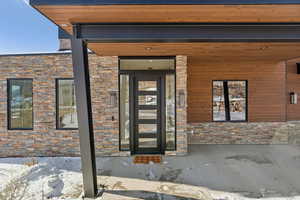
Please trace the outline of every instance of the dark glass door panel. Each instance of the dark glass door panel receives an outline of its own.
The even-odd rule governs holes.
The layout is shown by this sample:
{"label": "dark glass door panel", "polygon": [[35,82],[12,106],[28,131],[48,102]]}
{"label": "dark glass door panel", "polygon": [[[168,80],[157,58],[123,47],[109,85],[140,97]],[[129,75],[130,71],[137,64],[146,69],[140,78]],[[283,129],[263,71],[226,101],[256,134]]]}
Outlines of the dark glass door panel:
{"label": "dark glass door panel", "polygon": [[157,91],[157,81],[153,80],[154,81],[150,80],[144,81],[143,80],[139,80],[138,83],[138,91]]}
{"label": "dark glass door panel", "polygon": [[157,105],[157,95],[139,95],[139,97],[138,101],[139,105]]}
{"label": "dark glass door panel", "polygon": [[157,110],[153,109],[155,110],[142,110],[140,109],[138,114],[139,118],[139,120],[144,119],[157,119]]}
{"label": "dark glass door panel", "polygon": [[161,142],[161,93],[161,76],[137,75],[134,81],[134,107],[135,111],[134,122],[135,126],[134,135],[134,153],[138,154],[153,153],[162,153]]}
{"label": "dark glass door panel", "polygon": [[147,148],[157,148],[157,139],[155,138],[143,138],[139,137],[139,147],[140,149]]}

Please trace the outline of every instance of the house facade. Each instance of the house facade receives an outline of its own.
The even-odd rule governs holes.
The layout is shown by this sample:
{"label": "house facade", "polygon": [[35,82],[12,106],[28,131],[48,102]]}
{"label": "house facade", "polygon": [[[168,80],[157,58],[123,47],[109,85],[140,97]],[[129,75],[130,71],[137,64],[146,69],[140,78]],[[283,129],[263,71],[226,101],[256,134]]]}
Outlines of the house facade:
{"label": "house facade", "polygon": [[[68,3],[32,1],[34,7],[59,25],[67,34],[60,31],[61,43],[60,50],[72,49],[70,39],[64,36],[73,33],[76,26],[86,23],[86,27],[79,28],[77,36],[86,34],[90,42],[88,47],[94,52],[88,55],[90,79],[91,103],[96,156],[125,156],[148,153],[152,154],[181,155],[188,154],[188,144],[292,144],[299,143],[298,124],[300,107],[297,102],[291,102],[292,97],[297,100],[299,77],[297,69],[299,46],[296,38],[290,38],[288,30],[298,30],[297,21],[300,17],[298,5],[294,2],[275,5],[267,3],[246,5],[202,5],[190,3],[179,3],[175,5],[129,4],[125,2],[118,5],[105,5],[88,3],[91,9],[87,14],[80,6],[73,2]],[[71,53],[56,53],[52,54],[8,55],[0,56],[1,72],[1,149],[0,156],[80,156],[79,139],[72,57]],[[204,22],[223,26],[229,24],[240,25],[242,20],[249,30],[256,29],[259,23],[275,27],[281,25],[290,25],[285,33],[286,39],[278,38],[251,41],[251,36],[243,42],[241,30],[238,35],[232,31],[233,36],[210,42],[200,38],[194,42],[187,42],[186,39],[175,42],[178,35],[170,41],[155,42],[155,37],[148,41],[136,42],[129,38],[129,42],[121,41],[120,36],[110,32],[108,26],[124,24],[130,33],[130,28],[138,32],[137,26],[148,21],[154,29],[157,22],[164,22],[168,26],[175,26],[171,31],[186,29],[194,34],[197,28],[209,30]],[[103,36],[102,40],[96,40],[95,36],[84,30],[90,27],[92,31],[97,31],[96,22],[102,25],[106,32],[98,32]],[[224,12],[211,16],[202,14],[197,11],[214,12],[222,8]],[[136,18],[138,14],[131,10],[138,7],[140,13],[148,13]],[[280,18],[273,14],[272,10],[280,12]],[[187,16],[187,9],[196,15]],[[112,13],[120,13],[109,20]],[[163,13],[161,9],[169,11],[169,15]],[[103,15],[96,15],[97,11],[103,11]],[[234,42],[234,37],[241,38]],[[226,28],[222,27],[226,36]],[[250,16],[250,11],[256,14]],[[78,11],[75,15],[72,10]],[[199,32],[200,37],[204,34]],[[105,36],[110,33],[110,37]]]}
{"label": "house facade", "polygon": [[95,159],[95,155],[124,156],[146,154],[173,155],[187,155],[189,144],[286,144],[299,142],[299,131],[300,107],[298,103],[299,77],[297,69],[300,55],[300,0],[265,0],[261,1],[215,0],[206,1],[188,0],[176,0],[172,1],[152,0],[147,1],[131,0],[31,0],[30,4],[43,15],[56,24],[70,35],[72,54],[17,56],[4,56],[0,57],[1,71],[1,156],[48,155],[81,155],[85,196],[94,198],[97,193],[97,185]]}
{"label": "house facade", "polygon": [[[185,155],[189,144],[299,144],[300,135],[298,129],[300,125],[299,104],[291,104],[291,94],[300,92],[298,86],[300,82],[297,66],[299,58],[280,61],[249,61],[227,62],[223,64],[219,62],[198,61],[181,55],[170,57],[133,57],[101,56],[91,53],[89,57],[89,62],[95,142],[95,148],[97,156],[129,156],[133,153],[130,138],[130,118],[129,103],[134,100],[129,98],[130,87],[129,82],[130,70],[121,70],[122,60],[128,61],[128,68],[137,66],[135,62],[139,63],[139,67],[149,67],[150,60],[153,68],[163,66],[174,69],[165,75],[165,110],[165,127],[165,148],[162,154],[173,155]],[[72,64],[72,56],[69,52],[48,54],[8,55],[0,56],[1,72],[1,157],[14,156],[80,156],[78,126]],[[141,100],[152,109],[157,100],[153,95]],[[225,93],[229,98],[230,120],[226,121]],[[151,119],[152,111],[144,114],[145,120]],[[21,89],[17,92],[17,86],[27,87],[27,91]],[[223,90],[227,82],[227,91]],[[150,87],[150,94],[153,94]]]}

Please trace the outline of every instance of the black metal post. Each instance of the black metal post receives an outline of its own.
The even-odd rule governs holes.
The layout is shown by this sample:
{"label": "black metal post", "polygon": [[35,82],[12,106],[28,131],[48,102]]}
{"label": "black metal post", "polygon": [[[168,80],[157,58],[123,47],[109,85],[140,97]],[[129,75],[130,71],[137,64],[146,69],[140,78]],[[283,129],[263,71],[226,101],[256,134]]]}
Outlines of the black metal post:
{"label": "black metal post", "polygon": [[71,41],[72,47],[73,70],[74,74],[75,91],[76,99],[77,111],[79,127],[80,145],[83,179],[84,195],[88,198],[95,198],[97,195],[97,184],[96,163],[94,141],[93,125],[92,114],[91,99],[90,90],[89,69],[88,60],[88,55],[86,43],[82,39],[77,39],[73,37]]}

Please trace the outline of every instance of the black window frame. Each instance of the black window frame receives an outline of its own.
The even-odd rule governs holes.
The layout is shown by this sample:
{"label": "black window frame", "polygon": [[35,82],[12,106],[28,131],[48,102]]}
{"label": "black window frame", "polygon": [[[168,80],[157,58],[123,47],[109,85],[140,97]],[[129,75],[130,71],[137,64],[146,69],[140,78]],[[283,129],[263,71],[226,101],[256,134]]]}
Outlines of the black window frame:
{"label": "black window frame", "polygon": [[[33,87],[33,78],[8,78],[7,81],[7,129],[10,130],[34,130],[34,104]],[[31,81],[32,85],[31,93],[32,99],[32,128],[12,128],[11,125],[11,81],[15,81],[13,80],[18,80],[22,81],[28,80],[26,81]]]}
{"label": "black window frame", "polygon": [[[226,122],[235,123],[248,122],[248,80],[212,80],[212,112],[212,122],[216,122],[216,123],[220,122],[222,123]],[[227,91],[224,90],[224,94],[225,118],[227,118],[229,114],[230,117],[230,112],[229,97],[229,93],[228,82],[233,82],[236,81],[245,82],[245,105],[245,120],[226,120],[228,119],[222,120],[214,120],[214,107],[213,109],[214,101],[214,97],[213,93],[214,89],[214,82],[220,82],[227,83]]]}
{"label": "black window frame", "polygon": [[[59,127],[59,81],[62,80],[73,80],[74,82],[74,78],[56,78],[55,81],[55,92],[56,106],[55,107],[56,111],[56,130],[78,130],[78,126],[77,128],[63,128]],[[79,124],[78,125],[79,127]]]}
{"label": "black window frame", "polygon": [[[175,86],[175,136],[174,134],[175,140],[175,148],[171,149],[169,149],[165,148],[163,151],[171,151],[169,152],[177,151],[177,121],[177,63],[176,56],[119,56],[118,59],[118,95],[119,103],[118,108],[120,112],[120,87],[121,89],[120,82],[120,76],[123,75],[129,75],[129,83],[131,79],[131,76],[137,73],[146,71],[150,73],[151,75],[151,72],[155,74],[158,73],[164,73],[165,75],[169,74],[173,74],[174,76]],[[123,59],[173,59],[174,61],[174,69],[170,70],[152,70],[154,71],[148,70],[123,70],[121,69],[121,65],[120,61]],[[121,152],[125,152],[132,151],[133,148],[132,127],[130,127],[130,140],[129,149],[123,149],[121,145],[121,116],[119,111],[119,151]],[[131,115],[130,117],[130,121],[133,121],[133,116]],[[131,93],[129,93],[129,95],[134,95]],[[166,145],[162,145],[164,146],[166,147]]]}

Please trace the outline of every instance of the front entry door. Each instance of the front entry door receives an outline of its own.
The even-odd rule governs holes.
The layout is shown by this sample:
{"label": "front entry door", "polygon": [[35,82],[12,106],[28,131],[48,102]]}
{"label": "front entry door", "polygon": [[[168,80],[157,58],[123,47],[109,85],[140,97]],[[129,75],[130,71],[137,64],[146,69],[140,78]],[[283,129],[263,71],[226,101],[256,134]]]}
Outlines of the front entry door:
{"label": "front entry door", "polygon": [[134,150],[133,154],[159,154],[163,153],[162,149],[162,111],[163,99],[162,97],[163,93],[162,88],[163,80],[163,76],[159,75],[151,75],[144,73],[146,74],[139,74],[135,75],[133,82],[134,118],[133,122]]}

